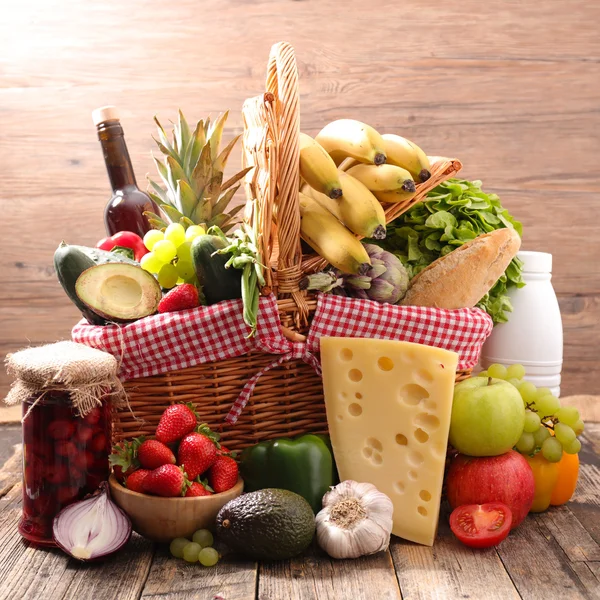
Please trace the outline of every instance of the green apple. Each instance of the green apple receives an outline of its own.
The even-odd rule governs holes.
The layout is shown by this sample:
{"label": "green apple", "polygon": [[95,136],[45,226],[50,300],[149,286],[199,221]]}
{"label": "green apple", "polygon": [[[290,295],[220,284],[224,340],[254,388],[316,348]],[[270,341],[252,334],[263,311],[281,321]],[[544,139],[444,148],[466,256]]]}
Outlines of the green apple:
{"label": "green apple", "polygon": [[523,401],[519,392],[513,385],[503,380],[481,377],[473,377],[457,384],[455,387],[449,435],[449,441],[460,453],[476,457],[500,455],[509,451],[516,443],[523,432],[525,413]]}

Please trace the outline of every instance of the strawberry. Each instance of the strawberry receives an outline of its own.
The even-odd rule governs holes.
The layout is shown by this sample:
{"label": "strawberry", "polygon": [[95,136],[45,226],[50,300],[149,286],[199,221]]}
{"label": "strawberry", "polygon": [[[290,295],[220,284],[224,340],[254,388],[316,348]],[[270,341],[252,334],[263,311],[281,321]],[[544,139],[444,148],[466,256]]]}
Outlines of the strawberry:
{"label": "strawberry", "polygon": [[228,456],[223,456],[219,455],[214,463],[208,471],[208,478],[210,485],[216,493],[224,492],[232,488],[238,482],[238,466],[235,460]]}
{"label": "strawberry", "polygon": [[165,464],[150,472],[145,478],[143,482],[143,488],[144,492],[165,497],[172,497],[183,496],[187,487],[185,476],[181,467],[171,464]]}
{"label": "strawberry", "polygon": [[108,442],[107,435],[103,432],[99,432],[93,437],[91,441],[88,445],[88,448],[93,452],[99,453],[105,451],[107,451],[109,447]]}
{"label": "strawberry", "polygon": [[205,488],[203,484],[195,481],[190,484],[190,485],[185,494],[185,497],[192,497],[209,496],[213,494]]}
{"label": "strawberry", "polygon": [[156,440],[146,440],[139,446],[138,453],[138,457],[141,467],[151,470],[155,469],[165,464],[175,464],[176,460],[174,455],[170,448],[164,444]]}
{"label": "strawberry", "polygon": [[47,432],[50,437],[55,440],[67,440],[71,438],[75,432],[75,425],[73,422],[65,420],[53,420],[48,426]]}
{"label": "strawberry", "polygon": [[112,453],[109,457],[109,462],[113,469],[114,475],[121,484],[128,475],[137,469],[140,465],[137,456],[137,451],[144,439],[143,437],[130,441],[123,441],[115,445]]}
{"label": "strawberry", "polygon": [[183,467],[189,479],[193,480],[208,469],[215,461],[217,457],[217,447],[214,441],[207,436],[199,433],[194,432],[185,436],[180,443],[178,453],[178,464]]}
{"label": "strawberry", "polygon": [[193,285],[188,283],[184,283],[175,287],[163,297],[158,306],[158,312],[163,313],[172,312],[194,308],[199,306],[199,296],[197,288]]}
{"label": "strawberry", "polygon": [[60,440],[56,442],[55,448],[56,454],[62,457],[68,457],[72,461],[76,456],[80,454],[80,450],[76,447],[74,443],[70,441]]}
{"label": "strawberry", "polygon": [[126,486],[129,490],[140,493],[144,493],[144,489],[143,485],[146,478],[151,472],[150,470],[141,468],[135,471],[130,474],[125,481]]}
{"label": "strawberry", "polygon": [[88,414],[83,417],[83,419],[88,425],[92,426],[98,423],[102,415],[100,407],[94,407]]}
{"label": "strawberry", "polygon": [[179,440],[196,428],[197,424],[197,418],[195,413],[191,404],[173,404],[164,411],[161,417],[156,430],[156,439],[164,444],[168,444]]}
{"label": "strawberry", "polygon": [[77,431],[77,440],[81,445],[85,446],[91,439],[93,435],[93,431],[92,428],[87,426],[83,424],[80,424]]}

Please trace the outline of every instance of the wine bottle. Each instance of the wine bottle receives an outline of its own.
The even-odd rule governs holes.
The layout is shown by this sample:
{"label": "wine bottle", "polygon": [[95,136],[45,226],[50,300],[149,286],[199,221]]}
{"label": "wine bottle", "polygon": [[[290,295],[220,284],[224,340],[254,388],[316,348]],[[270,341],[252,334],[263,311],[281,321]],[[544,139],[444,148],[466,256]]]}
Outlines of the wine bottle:
{"label": "wine bottle", "polygon": [[93,111],[92,116],[101,145],[108,175],[112,189],[112,196],[104,211],[104,221],[107,235],[111,236],[120,231],[131,231],[143,237],[146,232],[152,228],[147,218],[143,213],[149,211],[159,214],[159,209],[155,202],[145,193],[138,188],[117,109],[113,106],[104,106]]}

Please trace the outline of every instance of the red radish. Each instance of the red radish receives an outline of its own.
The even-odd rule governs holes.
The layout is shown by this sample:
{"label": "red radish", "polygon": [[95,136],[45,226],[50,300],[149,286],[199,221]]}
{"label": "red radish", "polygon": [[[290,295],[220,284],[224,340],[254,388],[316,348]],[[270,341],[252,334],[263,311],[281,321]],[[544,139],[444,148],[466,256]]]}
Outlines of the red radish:
{"label": "red radish", "polygon": [[186,488],[186,480],[182,468],[171,464],[166,464],[152,471],[148,474],[144,480],[143,485],[144,492],[147,493],[167,497],[172,497],[183,496]]}
{"label": "red radish", "polygon": [[506,505],[498,502],[479,505],[464,505],[455,509],[450,516],[450,526],[452,531],[461,542],[468,546],[476,548],[485,548],[497,545],[508,536],[511,528],[512,515],[510,510]]}
{"label": "red radish", "polygon": [[193,480],[207,470],[215,461],[217,457],[217,448],[214,442],[208,437],[199,433],[190,433],[183,438],[180,444],[178,452],[178,464],[183,467],[189,480]]}
{"label": "red radish", "polygon": [[201,483],[196,482],[192,482],[190,486],[185,493],[185,497],[194,497],[209,496],[213,494],[205,488]]}
{"label": "red radish", "polygon": [[167,444],[178,441],[197,427],[197,418],[195,413],[191,404],[175,404],[170,406],[163,412],[156,430],[156,439],[161,442]]}
{"label": "red radish", "polygon": [[138,459],[141,465],[144,469],[153,470],[165,464],[175,464],[176,462],[175,456],[169,447],[162,443],[156,440],[146,440],[139,446],[138,453]]}
{"label": "red radish", "polygon": [[463,505],[501,502],[509,508],[512,514],[512,528],[517,527],[523,520],[532,506],[535,486],[533,474],[531,468],[524,457],[516,451],[511,450],[507,453],[492,457],[472,457],[459,454],[451,462],[446,481],[448,501],[453,509]]}
{"label": "red radish", "polygon": [[228,456],[218,456],[216,460],[208,472],[208,480],[210,485],[216,493],[224,492],[232,488],[237,483],[239,470],[235,460]]}
{"label": "red radish", "polygon": [[144,493],[144,481],[151,471],[147,469],[138,469],[129,475],[126,480],[126,486],[129,490],[140,493]]}

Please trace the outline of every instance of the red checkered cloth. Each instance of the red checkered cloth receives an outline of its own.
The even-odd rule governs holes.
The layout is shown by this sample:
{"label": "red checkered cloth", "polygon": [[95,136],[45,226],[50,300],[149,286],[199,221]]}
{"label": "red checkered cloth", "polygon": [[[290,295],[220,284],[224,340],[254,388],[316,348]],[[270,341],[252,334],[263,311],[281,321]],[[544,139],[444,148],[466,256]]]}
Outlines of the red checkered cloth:
{"label": "red checkered cloth", "polygon": [[172,313],[154,315],[125,325],[93,326],[82,320],[72,331],[73,340],[113,354],[120,362],[120,378],[124,380],[155,375],[243,355],[253,350],[278,355],[275,360],[248,379],[226,418],[229,423],[235,423],[252,394],[258,380],[264,373],[288,360],[300,359],[308,363],[320,374],[319,354],[319,340],[321,336],[367,337],[408,341],[444,348],[459,353],[459,369],[471,368],[476,364],[483,343],[492,330],[492,319],[480,309],[446,310],[416,307],[402,307],[368,301],[321,294],[306,343],[291,343],[281,332],[277,303],[274,296],[261,297],[255,338],[246,338],[250,330],[243,320],[242,300],[225,301],[211,306]]}
{"label": "red checkered cloth", "polygon": [[309,352],[319,352],[320,337],[352,337],[397,340],[417,343],[453,351],[459,354],[458,370],[471,369],[477,364],[483,343],[493,330],[492,317],[478,308],[450,310],[410,306],[399,306],[379,303],[374,301],[348,298],[339,296],[320,294],[306,344]]}

